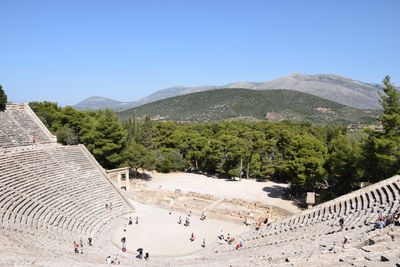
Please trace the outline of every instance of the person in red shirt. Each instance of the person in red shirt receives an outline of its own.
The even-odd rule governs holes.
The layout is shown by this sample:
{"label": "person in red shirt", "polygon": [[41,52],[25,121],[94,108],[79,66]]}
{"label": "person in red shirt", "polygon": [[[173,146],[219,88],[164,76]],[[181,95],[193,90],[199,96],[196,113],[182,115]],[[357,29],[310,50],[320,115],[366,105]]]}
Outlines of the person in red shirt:
{"label": "person in red shirt", "polygon": [[75,253],[79,253],[79,249],[78,251],[79,245],[74,241],[73,245],[74,249],[74,250]]}

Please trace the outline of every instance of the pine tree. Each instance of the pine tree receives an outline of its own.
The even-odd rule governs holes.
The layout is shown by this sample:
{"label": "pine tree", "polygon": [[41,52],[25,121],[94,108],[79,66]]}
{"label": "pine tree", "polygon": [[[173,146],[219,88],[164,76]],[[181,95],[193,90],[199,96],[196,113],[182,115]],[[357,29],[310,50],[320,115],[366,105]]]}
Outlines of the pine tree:
{"label": "pine tree", "polygon": [[118,119],[117,115],[108,109],[104,111],[98,111],[94,117],[86,117],[83,123],[86,125],[82,128],[80,141],[87,146],[89,150],[104,168],[111,169],[119,166],[123,162],[122,151],[126,142],[126,138],[127,134],[121,123]]}
{"label": "pine tree", "polygon": [[0,111],[2,111],[6,109],[7,97],[7,96],[4,91],[1,85],[0,86]]}
{"label": "pine tree", "polygon": [[390,82],[390,76],[386,76],[383,81],[385,87],[383,88],[384,94],[381,95],[381,103],[383,107],[384,113],[382,117],[382,123],[386,137],[400,136],[400,94]]}
{"label": "pine tree", "polygon": [[363,160],[362,165],[365,171],[364,176],[364,180],[371,182],[377,182],[381,180],[392,176],[400,172],[400,98],[399,93],[391,83],[389,76],[386,76],[383,81],[384,85],[383,92],[385,93],[381,95],[381,101],[384,111],[382,117],[383,133],[379,132],[372,132],[365,141],[364,139],[362,152],[363,154]]}

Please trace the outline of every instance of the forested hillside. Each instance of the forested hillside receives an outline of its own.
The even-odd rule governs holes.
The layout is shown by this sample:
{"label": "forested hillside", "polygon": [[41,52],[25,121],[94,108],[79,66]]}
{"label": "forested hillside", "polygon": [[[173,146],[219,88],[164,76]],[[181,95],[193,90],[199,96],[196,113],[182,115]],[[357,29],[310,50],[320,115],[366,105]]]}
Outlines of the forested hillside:
{"label": "forested hillside", "polygon": [[135,116],[140,119],[148,115],[154,120],[188,122],[213,122],[230,120],[253,121],[275,121],[289,120],[299,122],[308,122],[321,125],[360,124],[376,124],[378,115],[381,112],[377,110],[362,110],[348,107],[325,99],[301,92],[288,90],[259,90],[237,89],[219,89],[178,96],[161,100],[121,112],[120,115],[123,120]]}
{"label": "forested hillside", "polygon": [[386,77],[384,81],[385,86],[382,101],[384,112],[381,118],[383,131],[367,130],[349,134],[344,126],[316,126],[309,123],[299,123],[287,121],[277,123],[267,122],[240,122],[192,123],[160,122],[152,121],[148,116],[141,121],[130,120],[120,121],[117,115],[109,110],[84,112],[77,111],[70,107],[61,108],[54,103],[40,102],[29,103],[33,109],[50,130],[57,135],[59,142],[66,144],[84,143],[104,168],[113,168],[123,166],[130,166],[135,170],[142,168],[149,170],[155,169],[162,172],[183,171],[188,169],[231,177],[261,179],[271,179],[291,182],[292,193],[297,194],[308,191],[315,191],[321,194],[320,201],[346,193],[359,187],[360,182],[376,182],[398,173],[400,169],[400,96],[390,82],[390,78]]}

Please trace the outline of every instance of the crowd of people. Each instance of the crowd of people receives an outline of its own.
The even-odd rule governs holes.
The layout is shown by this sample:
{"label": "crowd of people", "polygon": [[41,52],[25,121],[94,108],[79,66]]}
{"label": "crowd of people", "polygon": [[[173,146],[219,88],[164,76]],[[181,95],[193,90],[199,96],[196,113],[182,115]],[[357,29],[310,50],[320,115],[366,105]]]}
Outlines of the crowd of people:
{"label": "crowd of people", "polygon": [[[126,245],[127,239],[125,235],[126,235],[128,228],[128,226],[132,226],[133,225],[133,221],[132,217],[129,217],[128,219],[128,223],[123,225],[123,235],[121,239],[121,248],[122,252],[126,252],[127,250]],[[150,255],[149,252],[144,252],[143,248],[139,248],[137,249],[138,255],[137,253],[136,258],[141,259],[149,260]],[[139,224],[139,216],[136,216],[135,219],[135,224]]]}
{"label": "crowd of people", "polygon": [[400,226],[400,208],[393,213],[394,214],[385,215],[385,216],[381,213],[380,212],[377,220],[374,225],[374,228],[377,229],[382,229],[391,224],[393,224],[396,226]]}
{"label": "crowd of people", "polygon": [[[84,254],[84,250],[83,246],[84,248],[83,242],[81,237],[79,243],[79,245],[75,240],[73,243],[74,253],[79,254]],[[88,241],[87,241],[89,246],[92,246],[92,241],[94,240],[90,237],[88,237]]]}
{"label": "crowd of people", "polygon": [[[127,250],[126,244],[127,240],[126,236],[128,229],[131,225],[132,227],[135,220],[135,224],[139,224],[139,216],[136,216],[134,221],[132,217],[127,218],[127,223],[124,224],[122,229],[123,235],[121,238],[121,248],[122,252],[126,252]],[[222,229],[218,237],[219,239],[229,244],[233,244],[235,242],[235,238],[228,233],[226,237]],[[83,248],[84,246],[82,239],[78,242],[74,241],[73,244],[74,252],[77,254],[83,254],[84,252]],[[136,258],[140,259],[149,260],[150,254],[142,248],[138,248]],[[116,257],[107,256],[105,262],[107,264],[118,265],[122,262]],[[183,225],[186,227],[190,227],[190,219],[192,216],[192,211],[189,211]],[[207,217],[207,211],[203,211],[200,217],[200,220],[205,221]],[[196,240],[196,236],[194,232],[192,232],[189,239],[192,243]],[[107,210],[112,210],[112,203],[106,203],[105,205]],[[202,238],[201,247],[206,248],[206,238]],[[93,238],[89,237],[87,242],[88,246],[92,246]],[[236,250],[244,246],[243,242],[239,242],[236,246]],[[182,216],[178,216],[178,224],[182,224],[183,220]],[[169,215],[172,215],[173,212],[172,207],[169,211]]]}

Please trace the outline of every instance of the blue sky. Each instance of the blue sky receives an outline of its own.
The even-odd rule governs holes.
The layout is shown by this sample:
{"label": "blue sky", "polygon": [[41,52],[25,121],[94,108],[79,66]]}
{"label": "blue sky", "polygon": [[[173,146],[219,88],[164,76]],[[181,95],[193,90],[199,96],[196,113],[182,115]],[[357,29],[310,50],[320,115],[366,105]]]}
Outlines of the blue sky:
{"label": "blue sky", "polygon": [[101,96],[123,101],[137,100],[158,90],[180,84],[186,86],[209,85],[221,85],[236,81],[267,81],[294,72],[300,72],[309,74],[332,73],[367,82],[380,82],[387,73],[395,84],[400,85],[400,0],[369,1],[341,0],[292,0],[261,1],[251,0],[201,0],[161,1],[85,0],[48,0],[25,1],[15,0],[0,0],[0,82],[12,102],[51,101],[64,105],[72,105],[90,96]]}

